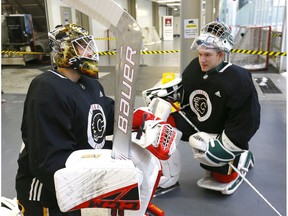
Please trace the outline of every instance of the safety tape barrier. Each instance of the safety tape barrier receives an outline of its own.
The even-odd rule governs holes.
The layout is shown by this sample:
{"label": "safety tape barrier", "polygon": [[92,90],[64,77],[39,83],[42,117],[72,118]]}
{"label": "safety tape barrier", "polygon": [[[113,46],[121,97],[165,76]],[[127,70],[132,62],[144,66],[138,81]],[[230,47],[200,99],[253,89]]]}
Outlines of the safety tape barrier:
{"label": "safety tape barrier", "polygon": [[231,52],[234,53],[249,54],[263,55],[274,56],[287,56],[287,53],[286,52],[270,51],[253,50],[235,49],[232,49]]}
{"label": "safety tape barrier", "polygon": [[[271,51],[251,50],[237,49],[232,49],[231,51],[232,53],[249,54],[263,55],[274,56],[287,56],[287,53],[285,52]],[[1,54],[11,55],[15,55],[34,54],[39,54],[37,55],[46,54],[50,54],[46,52],[33,52],[15,51],[1,51]],[[172,50],[160,51],[154,50],[156,51],[141,51],[141,54],[151,54],[149,55],[156,54],[167,54],[180,53],[180,50]],[[102,56],[107,56],[116,55],[116,51],[102,51],[104,52],[99,52],[99,55]]]}
{"label": "safety tape barrier", "polygon": [[33,55],[31,54],[36,55],[40,55],[47,54],[47,55],[50,53],[44,52],[34,52],[30,51],[32,52],[24,51],[1,51],[1,54],[12,55],[20,55],[20,56],[29,54]]}
{"label": "safety tape barrier", "polygon": [[272,37],[282,37],[282,33],[272,33]]}
{"label": "safety tape barrier", "polygon": [[[93,39],[97,40],[116,40],[116,38],[114,37],[100,37],[96,38]],[[282,33],[280,32],[278,33],[273,33],[271,34],[273,38],[274,37],[282,37]]]}
{"label": "safety tape barrier", "polygon": [[93,38],[96,40],[115,40],[117,39],[113,37],[111,38]]}

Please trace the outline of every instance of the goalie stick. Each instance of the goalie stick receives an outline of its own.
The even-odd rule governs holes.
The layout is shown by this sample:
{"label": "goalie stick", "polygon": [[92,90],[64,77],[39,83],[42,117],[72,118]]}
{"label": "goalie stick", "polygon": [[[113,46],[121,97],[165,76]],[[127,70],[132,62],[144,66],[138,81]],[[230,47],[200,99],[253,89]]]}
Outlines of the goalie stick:
{"label": "goalie stick", "polygon": [[113,142],[112,157],[119,159],[126,159],[131,157],[130,153],[131,137],[132,120],[135,98],[136,90],[135,92],[136,79],[139,68],[140,55],[142,40],[142,36],[141,29],[133,17],[132,17],[118,5],[114,2],[110,0],[63,0],[63,2],[73,7],[77,7],[78,10],[93,18],[108,28],[112,32],[116,39],[117,57],[116,63],[115,104],[114,127]]}
{"label": "goalie stick", "polygon": [[[242,174],[240,170],[236,168],[233,164],[229,163],[229,165],[234,171],[238,173],[243,180],[261,197],[266,203],[267,204],[280,216],[282,216],[281,215],[277,209],[255,188],[257,187],[253,186],[251,182]],[[170,102],[173,107],[187,122],[196,132],[200,132],[198,128],[194,125],[178,107],[172,102]]]}
{"label": "goalie stick", "polygon": [[255,187],[256,186],[253,186],[251,182],[238,170],[235,166],[230,163],[229,162],[230,167],[239,174],[242,179],[258,194],[273,210],[280,216],[281,216],[280,212],[262,195]]}

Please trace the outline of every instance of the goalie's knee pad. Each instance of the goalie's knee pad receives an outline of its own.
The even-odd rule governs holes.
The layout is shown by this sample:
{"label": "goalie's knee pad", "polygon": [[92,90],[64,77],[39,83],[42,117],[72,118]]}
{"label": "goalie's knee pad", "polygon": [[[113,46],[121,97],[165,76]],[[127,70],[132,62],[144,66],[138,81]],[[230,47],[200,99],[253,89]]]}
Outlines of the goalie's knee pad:
{"label": "goalie's knee pad", "polygon": [[176,150],[171,156],[168,160],[162,161],[164,160],[161,160],[162,170],[162,175],[160,179],[159,186],[159,187],[163,188],[167,188],[175,184],[179,179],[180,172],[181,170],[181,166],[180,153],[178,149],[176,149]]}

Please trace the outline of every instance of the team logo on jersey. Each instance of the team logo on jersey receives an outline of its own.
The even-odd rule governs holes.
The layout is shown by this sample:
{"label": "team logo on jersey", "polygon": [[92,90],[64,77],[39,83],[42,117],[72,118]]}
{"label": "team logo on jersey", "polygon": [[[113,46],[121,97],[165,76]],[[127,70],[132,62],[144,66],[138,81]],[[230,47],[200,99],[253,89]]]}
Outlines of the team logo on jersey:
{"label": "team logo on jersey", "polygon": [[211,114],[212,109],[212,105],[208,94],[205,91],[201,90],[196,90],[192,92],[189,98],[189,100],[190,106],[192,110],[197,116],[198,120],[202,122],[208,119]]}
{"label": "team logo on jersey", "polygon": [[105,136],[106,124],[106,120],[102,107],[98,104],[92,104],[90,107],[88,118],[87,133],[88,141],[91,146],[96,149],[99,149],[103,147],[105,143]]}

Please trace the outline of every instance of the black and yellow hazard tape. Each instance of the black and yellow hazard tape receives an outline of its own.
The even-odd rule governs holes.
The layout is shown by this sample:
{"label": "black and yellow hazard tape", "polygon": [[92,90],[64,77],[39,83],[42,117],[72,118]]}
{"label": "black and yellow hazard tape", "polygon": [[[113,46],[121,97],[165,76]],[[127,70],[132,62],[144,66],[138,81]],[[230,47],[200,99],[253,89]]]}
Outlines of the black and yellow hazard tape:
{"label": "black and yellow hazard tape", "polygon": [[102,38],[98,37],[100,38],[93,38],[96,40],[115,40],[117,39],[113,37],[111,38]]}
{"label": "black and yellow hazard tape", "polygon": [[272,37],[282,37],[282,33],[272,33]]}
{"label": "black and yellow hazard tape", "polygon": [[234,53],[249,54],[261,55],[276,56],[287,56],[287,53],[285,52],[268,51],[254,50],[250,50],[236,49],[232,49],[231,52]]}
{"label": "black and yellow hazard tape", "polygon": [[167,54],[180,53],[180,50],[168,50],[164,51],[141,51],[141,54]]}
{"label": "black and yellow hazard tape", "polygon": [[1,51],[1,54],[12,55],[28,55],[26,54],[30,55],[28,54],[34,55],[32,54],[39,55],[48,54],[50,53],[42,52],[34,52],[30,51],[32,52],[22,51]]}
{"label": "black and yellow hazard tape", "polygon": [[98,56],[105,56],[110,55],[108,56],[112,55],[116,55],[117,52],[115,51],[105,51],[97,53],[100,55]]}
{"label": "black and yellow hazard tape", "polygon": [[[287,56],[287,54],[286,52],[270,51],[252,50],[236,49],[232,49],[231,51],[232,53],[249,54],[259,55],[278,56]],[[34,52],[14,51],[1,51],[1,54],[12,55],[25,55],[30,54],[41,55],[45,54],[46,55],[50,53],[42,52]],[[180,50],[166,50],[161,51],[159,50],[156,50],[152,51],[141,51],[141,54],[146,54],[150,55],[155,54],[169,54],[180,53]],[[102,51],[104,52],[99,52],[99,56],[107,56],[116,55],[117,52],[115,51]]]}

